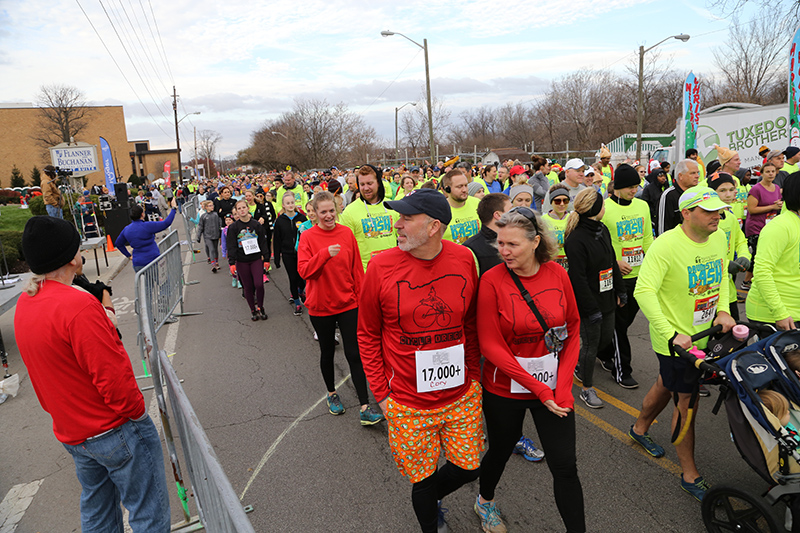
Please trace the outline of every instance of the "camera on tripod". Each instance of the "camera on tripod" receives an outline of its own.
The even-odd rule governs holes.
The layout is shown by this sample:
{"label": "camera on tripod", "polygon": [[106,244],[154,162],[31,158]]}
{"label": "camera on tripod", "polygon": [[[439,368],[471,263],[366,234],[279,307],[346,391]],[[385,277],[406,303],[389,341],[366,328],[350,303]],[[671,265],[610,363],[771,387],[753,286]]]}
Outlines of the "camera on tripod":
{"label": "camera on tripod", "polygon": [[59,167],[55,167],[55,170],[57,177],[61,178],[66,177],[70,177],[73,175],[73,171],[68,169],[63,169]]}

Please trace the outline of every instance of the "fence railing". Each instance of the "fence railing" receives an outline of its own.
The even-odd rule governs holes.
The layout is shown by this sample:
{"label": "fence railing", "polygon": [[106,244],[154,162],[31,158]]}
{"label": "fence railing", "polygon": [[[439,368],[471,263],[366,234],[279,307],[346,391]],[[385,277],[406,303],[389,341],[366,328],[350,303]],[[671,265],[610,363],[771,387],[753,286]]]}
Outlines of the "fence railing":
{"label": "fence railing", "polygon": [[196,232],[199,219],[198,214],[200,213],[199,204],[199,199],[196,194],[192,194],[187,199],[183,206],[182,211],[187,238],[192,255],[192,262],[196,261],[195,245],[193,241],[193,232]]}
{"label": "fence railing", "polygon": [[179,242],[179,238],[177,230],[173,230],[162,239],[162,240],[158,242],[159,253],[162,254],[173,245]]}
{"label": "fence railing", "polygon": [[[180,244],[176,243],[136,274],[139,330],[145,368],[150,361],[154,390],[157,401],[163,433],[185,521],[172,527],[172,531],[186,532],[196,530],[199,524],[212,532],[250,533],[254,531],[238,498],[225,474],[165,352],[158,347],[157,332],[183,299],[182,270]],[[181,439],[181,446],[198,512],[198,517],[192,517],[189,511],[187,492],[174,440],[163,386],[165,382],[167,386],[167,394]]]}

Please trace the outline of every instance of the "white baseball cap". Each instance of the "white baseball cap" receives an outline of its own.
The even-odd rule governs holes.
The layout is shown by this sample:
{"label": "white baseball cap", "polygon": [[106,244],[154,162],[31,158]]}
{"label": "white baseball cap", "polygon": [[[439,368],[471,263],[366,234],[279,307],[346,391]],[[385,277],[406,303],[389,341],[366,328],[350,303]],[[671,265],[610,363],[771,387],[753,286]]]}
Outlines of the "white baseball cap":
{"label": "white baseball cap", "polygon": [[584,175],[587,176],[596,174],[596,172],[594,168],[593,167],[589,167],[584,171]]}
{"label": "white baseball cap", "polygon": [[573,158],[568,161],[564,166],[564,170],[570,169],[579,170],[586,166],[582,160],[578,158]]}

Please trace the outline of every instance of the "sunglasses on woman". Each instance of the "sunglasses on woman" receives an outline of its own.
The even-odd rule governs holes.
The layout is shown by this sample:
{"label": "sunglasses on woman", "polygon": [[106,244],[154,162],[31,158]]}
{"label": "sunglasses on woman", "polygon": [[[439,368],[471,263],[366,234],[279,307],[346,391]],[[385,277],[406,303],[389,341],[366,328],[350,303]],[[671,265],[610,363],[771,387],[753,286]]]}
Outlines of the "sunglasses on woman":
{"label": "sunglasses on woman", "polygon": [[557,205],[569,204],[569,199],[563,198],[557,198],[551,200],[551,203]]}
{"label": "sunglasses on woman", "polygon": [[516,213],[520,214],[529,220],[533,225],[537,233],[540,233],[539,225],[538,225],[535,211],[525,206],[515,206],[508,211],[511,213]]}

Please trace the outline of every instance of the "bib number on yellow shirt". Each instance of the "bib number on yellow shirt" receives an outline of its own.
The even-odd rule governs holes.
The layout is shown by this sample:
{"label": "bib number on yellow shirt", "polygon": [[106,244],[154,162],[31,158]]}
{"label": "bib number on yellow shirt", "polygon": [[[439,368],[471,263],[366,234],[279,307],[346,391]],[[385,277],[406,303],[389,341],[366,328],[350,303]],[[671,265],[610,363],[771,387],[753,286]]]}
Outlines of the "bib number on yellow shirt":
{"label": "bib number on yellow shirt", "polygon": [[643,262],[644,252],[642,246],[635,246],[637,247],[622,248],[622,256],[629,266],[634,267],[641,266]]}
{"label": "bib number on yellow shirt", "polygon": [[464,355],[464,344],[458,344],[452,347],[430,350],[420,350],[415,352],[417,391],[421,393],[442,390],[457,387],[465,383]]}
{"label": "bib number on yellow shirt", "polygon": [[[557,383],[558,360],[553,352],[541,357],[533,358],[514,357],[526,372],[527,372],[535,379],[541,382],[554,391]],[[510,393],[530,393],[531,391],[512,379],[510,389]]]}
{"label": "bib number on yellow shirt", "polygon": [[693,326],[698,326],[703,325],[713,320],[716,314],[717,305],[719,298],[718,294],[706,298],[695,300],[695,307],[693,315]]}
{"label": "bib number on yellow shirt", "polygon": [[260,252],[260,249],[257,238],[250,238],[241,241],[242,247],[245,254],[248,255]]}
{"label": "bib number on yellow shirt", "polygon": [[613,289],[613,270],[614,269],[610,268],[605,270],[601,270],[599,274],[599,292],[606,292]]}

